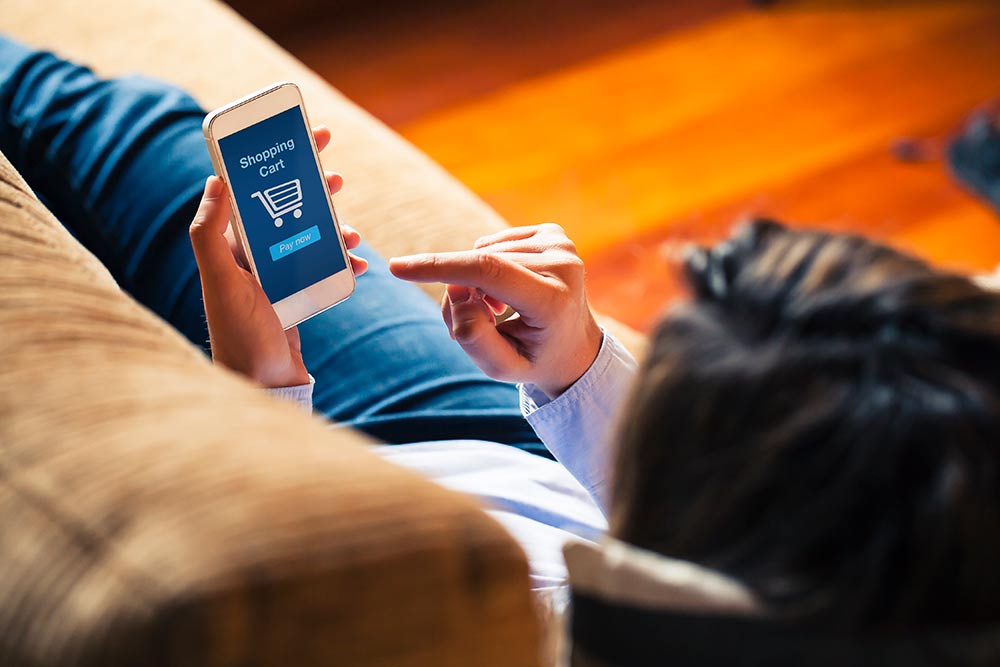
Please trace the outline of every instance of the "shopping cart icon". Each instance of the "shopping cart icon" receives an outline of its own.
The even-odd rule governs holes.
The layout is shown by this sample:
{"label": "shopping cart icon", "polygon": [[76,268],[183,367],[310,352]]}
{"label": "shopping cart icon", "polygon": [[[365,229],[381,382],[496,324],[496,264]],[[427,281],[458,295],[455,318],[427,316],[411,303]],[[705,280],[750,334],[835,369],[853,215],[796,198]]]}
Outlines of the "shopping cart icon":
{"label": "shopping cart icon", "polygon": [[281,227],[283,223],[282,216],[292,213],[295,218],[299,218],[303,215],[301,209],[303,205],[300,178],[271,187],[261,191],[254,192],[251,197],[259,200],[272,218],[276,227]]}

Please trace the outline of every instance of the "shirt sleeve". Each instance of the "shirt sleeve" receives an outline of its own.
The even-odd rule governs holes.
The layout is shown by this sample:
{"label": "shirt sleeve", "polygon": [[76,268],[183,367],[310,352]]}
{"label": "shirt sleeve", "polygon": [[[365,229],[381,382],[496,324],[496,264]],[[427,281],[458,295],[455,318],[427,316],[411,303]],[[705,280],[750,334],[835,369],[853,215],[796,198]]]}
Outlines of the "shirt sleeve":
{"label": "shirt sleeve", "polygon": [[272,396],[295,404],[307,413],[312,414],[312,398],[315,379],[309,374],[309,383],[290,387],[270,388],[265,388],[265,392]]}
{"label": "shirt sleeve", "polygon": [[635,375],[638,362],[615,338],[605,331],[601,347],[597,357],[585,374],[567,390],[555,399],[551,399],[533,384],[523,384],[519,386],[522,413],[542,441],[559,462],[581,483],[606,515],[608,505],[611,431]]}

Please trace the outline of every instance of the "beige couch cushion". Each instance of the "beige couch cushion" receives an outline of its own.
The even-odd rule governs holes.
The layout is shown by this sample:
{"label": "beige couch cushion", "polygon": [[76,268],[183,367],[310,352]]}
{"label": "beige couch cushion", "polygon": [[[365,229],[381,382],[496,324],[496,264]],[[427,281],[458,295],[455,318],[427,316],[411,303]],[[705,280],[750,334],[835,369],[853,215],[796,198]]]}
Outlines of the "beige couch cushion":
{"label": "beige couch cushion", "polygon": [[[0,664],[369,665],[518,665],[534,663],[537,632],[527,592],[526,564],[516,544],[470,503],[371,457],[355,434],[333,434],[210,366],[170,329],[120,294],[104,270],[56,225],[3,162],[0,189],[0,522]],[[337,209],[386,255],[460,248],[506,224],[492,210],[413,147],[351,103],[217,0],[3,0],[0,32],[90,65],[105,76],[136,71],[180,84],[210,108],[281,78],[300,83],[313,122],[329,124],[336,137],[323,159],[348,178]],[[604,322],[635,350],[642,339],[613,321]]]}
{"label": "beige couch cushion", "polygon": [[361,437],[347,430],[333,431],[211,364],[170,328],[124,295],[96,260],[79,247],[31,194],[7,162],[0,157],[0,526],[0,665],[7,667],[50,665],[306,666],[315,665],[534,665],[537,640],[524,555],[510,537],[469,500],[388,464],[369,452]]}

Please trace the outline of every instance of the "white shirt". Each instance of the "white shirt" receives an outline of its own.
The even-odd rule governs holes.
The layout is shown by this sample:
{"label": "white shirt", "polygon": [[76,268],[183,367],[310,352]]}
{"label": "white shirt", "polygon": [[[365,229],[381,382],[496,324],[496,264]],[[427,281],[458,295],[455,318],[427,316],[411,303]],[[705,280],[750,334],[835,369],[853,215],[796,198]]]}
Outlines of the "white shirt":
{"label": "white shirt", "polygon": [[[566,571],[561,548],[569,538],[597,541],[607,528],[605,513],[608,503],[611,430],[635,373],[636,362],[629,352],[609,334],[605,333],[600,352],[588,371],[564,393],[552,401],[534,385],[520,385],[521,411],[558,463],[507,445],[482,441],[442,441],[377,446],[377,453],[388,461],[413,470],[443,486],[478,498],[488,513],[501,523],[523,547],[529,560],[533,590],[551,589],[565,584]],[[275,394],[311,407],[312,384],[270,391]]]}

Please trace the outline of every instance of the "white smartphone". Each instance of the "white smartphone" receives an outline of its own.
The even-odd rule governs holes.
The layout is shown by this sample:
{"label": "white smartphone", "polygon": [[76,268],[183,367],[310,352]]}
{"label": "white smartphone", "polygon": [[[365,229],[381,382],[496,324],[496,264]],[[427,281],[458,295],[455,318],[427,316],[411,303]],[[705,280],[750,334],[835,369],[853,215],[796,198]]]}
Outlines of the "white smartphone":
{"label": "white smartphone", "polygon": [[298,86],[282,81],[209,113],[204,120],[203,130],[216,173],[227,184],[233,210],[232,228],[247,257],[250,269],[260,283],[286,330],[350,297],[355,288],[355,279]]}

